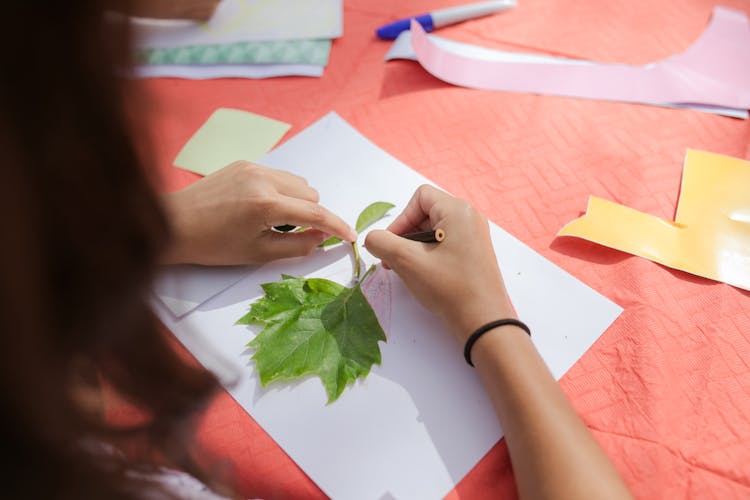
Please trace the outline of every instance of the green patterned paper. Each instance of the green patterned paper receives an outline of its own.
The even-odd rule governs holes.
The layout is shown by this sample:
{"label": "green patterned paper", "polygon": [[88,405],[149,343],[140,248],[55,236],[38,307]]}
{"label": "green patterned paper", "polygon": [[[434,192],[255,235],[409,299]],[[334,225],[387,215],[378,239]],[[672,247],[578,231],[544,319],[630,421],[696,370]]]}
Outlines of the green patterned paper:
{"label": "green patterned paper", "polygon": [[137,51],[136,55],[139,64],[166,65],[256,64],[305,64],[319,66],[327,66],[331,45],[331,40],[305,39],[307,40],[276,40],[243,42],[230,44],[143,49]]}

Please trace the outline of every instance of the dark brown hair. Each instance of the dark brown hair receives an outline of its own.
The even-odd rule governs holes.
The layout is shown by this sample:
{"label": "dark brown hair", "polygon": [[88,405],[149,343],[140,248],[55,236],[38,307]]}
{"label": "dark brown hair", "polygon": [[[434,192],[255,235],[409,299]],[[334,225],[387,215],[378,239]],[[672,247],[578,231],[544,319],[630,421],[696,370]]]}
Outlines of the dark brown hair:
{"label": "dark brown hair", "polygon": [[[126,498],[139,495],[126,480],[124,464],[118,464],[114,454],[97,452],[99,444],[137,435],[170,461],[181,463],[187,458],[179,429],[216,389],[216,380],[204,371],[184,364],[169,346],[148,306],[148,290],[159,254],[167,243],[168,223],[134,145],[135,135],[125,116],[122,85],[114,75],[128,62],[125,23],[104,23],[104,8],[99,0],[78,0],[69,2],[12,2],[2,7],[6,26],[0,33],[4,57],[0,80],[0,151],[3,166],[0,184],[0,281],[0,431],[3,497],[17,498]],[[96,417],[82,402],[81,394],[94,390],[99,377],[146,414],[145,422],[130,429],[115,429]]]}

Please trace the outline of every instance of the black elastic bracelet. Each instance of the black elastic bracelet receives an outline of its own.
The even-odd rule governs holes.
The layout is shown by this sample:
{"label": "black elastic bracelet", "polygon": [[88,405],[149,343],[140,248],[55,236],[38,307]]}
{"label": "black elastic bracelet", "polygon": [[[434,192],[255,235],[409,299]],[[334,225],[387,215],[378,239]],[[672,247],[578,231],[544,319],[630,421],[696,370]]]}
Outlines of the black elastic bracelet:
{"label": "black elastic bracelet", "polygon": [[483,335],[489,331],[500,326],[511,325],[517,326],[525,331],[531,337],[531,333],[529,327],[524,323],[516,319],[509,318],[507,319],[502,319],[490,322],[480,327],[470,335],[466,342],[464,350],[464,356],[466,361],[470,366],[474,367],[471,357],[471,351],[474,345],[479,339]]}

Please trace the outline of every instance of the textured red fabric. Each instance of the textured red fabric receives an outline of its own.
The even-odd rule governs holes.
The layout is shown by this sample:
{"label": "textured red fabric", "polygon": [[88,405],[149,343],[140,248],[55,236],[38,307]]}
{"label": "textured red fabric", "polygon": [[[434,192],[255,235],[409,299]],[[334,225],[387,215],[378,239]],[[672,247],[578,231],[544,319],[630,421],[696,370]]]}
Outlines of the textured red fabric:
{"label": "textured red fabric", "polygon": [[[561,385],[638,498],[749,498],[750,486],[750,292],[662,267],[648,261],[577,239],[555,239],[558,228],[584,211],[589,193],[659,216],[673,218],[686,147],[750,159],[750,122],[687,111],[555,97],[470,90],[449,86],[428,75],[416,63],[381,61],[390,44],[374,39],[373,30],[388,20],[449,4],[454,0],[346,0],[344,37],[334,42],[330,65],[321,79],[285,78],[262,81],[222,80],[199,82],[163,79],[144,84],[151,94],[157,157],[167,191],[192,183],[198,177],[170,166],[181,146],[217,107],[243,108],[294,124],[290,136],[333,109],[381,147],[457,195],[469,199],[490,218],[537,251],[625,308],[621,317],[561,380]],[[574,2],[523,0],[515,11],[449,28],[439,34],[492,47],[541,50],[569,56],[635,63],[650,62],[684,50],[707,24],[714,2],[706,0],[661,1],[647,0],[581,0]],[[317,498],[325,495],[226,393],[219,395],[203,417],[198,440],[212,453],[230,460],[242,494],[266,498]],[[500,442],[448,496],[471,499],[513,497],[515,492],[507,449]],[[749,0],[726,0],[723,4],[750,12]]]}

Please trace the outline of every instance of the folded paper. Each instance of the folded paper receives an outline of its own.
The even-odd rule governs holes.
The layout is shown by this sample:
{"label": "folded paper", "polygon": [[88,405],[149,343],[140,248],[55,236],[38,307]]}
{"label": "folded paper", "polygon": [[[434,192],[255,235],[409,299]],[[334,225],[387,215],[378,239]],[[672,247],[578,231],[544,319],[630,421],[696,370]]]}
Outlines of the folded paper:
{"label": "folded paper", "polygon": [[419,24],[412,20],[412,46],[418,61],[427,71],[440,79],[453,84],[478,89],[523,92],[638,103],[695,104],[748,110],[750,105],[750,23],[743,12],[716,6],[712,18],[706,30],[685,52],[661,61],[640,66],[558,58],[557,63],[548,59],[542,63],[525,61],[494,61],[468,56],[442,47],[429,38]]}
{"label": "folded paper", "polygon": [[597,197],[590,197],[586,214],[563,227],[557,235],[574,236],[649,259],[666,266],[733,285],[750,291],[750,176],[750,162],[707,152],[688,150],[684,165],[682,184],[676,217],[674,222],[647,214]]}
{"label": "folded paper", "polygon": [[234,109],[220,108],[215,111],[181,150],[174,162],[175,166],[203,175],[208,175],[238,160],[256,161],[273,148],[288,130],[291,125],[252,113]]}

